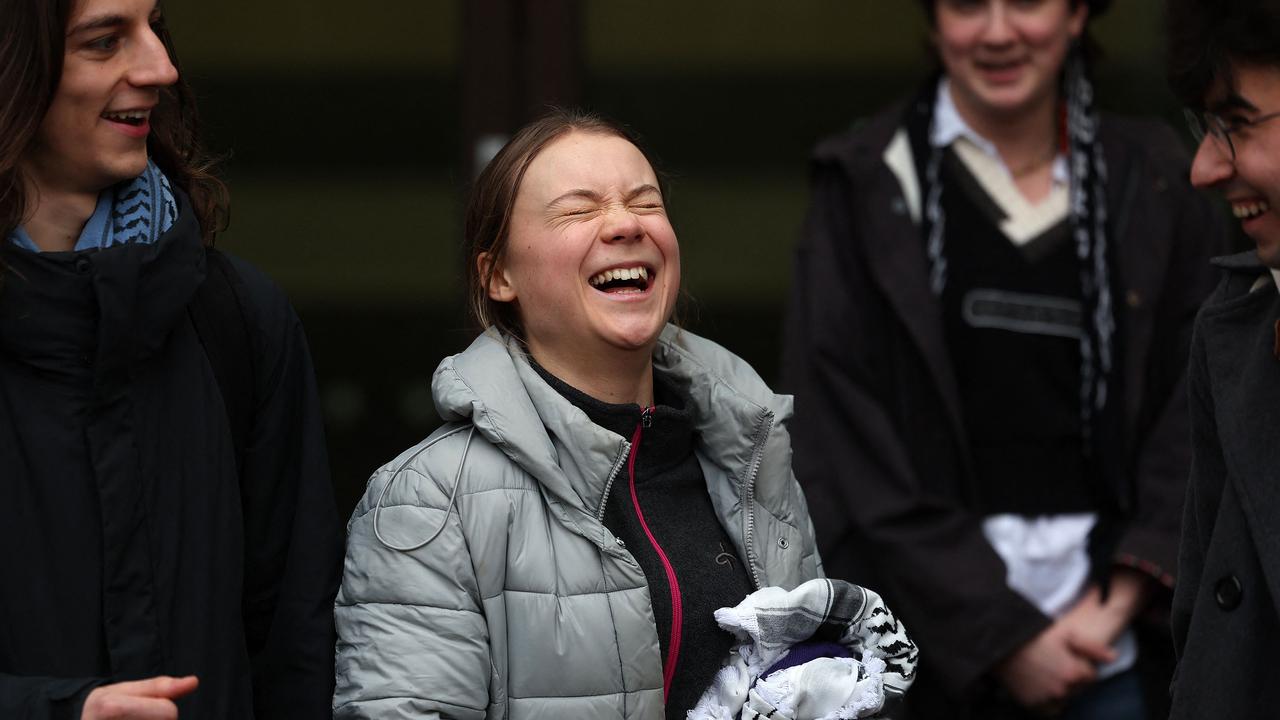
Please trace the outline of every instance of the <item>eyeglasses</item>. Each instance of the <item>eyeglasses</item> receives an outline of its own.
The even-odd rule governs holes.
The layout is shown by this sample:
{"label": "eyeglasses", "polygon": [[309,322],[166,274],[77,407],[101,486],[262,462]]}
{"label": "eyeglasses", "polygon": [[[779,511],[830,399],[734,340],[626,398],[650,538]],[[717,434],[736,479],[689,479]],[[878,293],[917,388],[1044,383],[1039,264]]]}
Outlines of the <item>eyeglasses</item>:
{"label": "eyeglasses", "polygon": [[1198,146],[1202,142],[1206,135],[1211,137],[1224,149],[1229,153],[1232,163],[1236,158],[1236,151],[1231,137],[1232,133],[1257,125],[1280,116],[1280,112],[1269,113],[1250,120],[1234,120],[1229,123],[1219,115],[1208,111],[1195,111],[1185,108],[1183,112],[1191,133]]}

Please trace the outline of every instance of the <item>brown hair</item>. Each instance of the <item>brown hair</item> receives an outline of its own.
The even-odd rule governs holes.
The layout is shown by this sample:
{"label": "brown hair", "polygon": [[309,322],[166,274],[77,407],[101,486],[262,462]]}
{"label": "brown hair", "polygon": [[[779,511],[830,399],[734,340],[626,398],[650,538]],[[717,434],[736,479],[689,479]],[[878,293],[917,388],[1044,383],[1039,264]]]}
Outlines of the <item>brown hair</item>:
{"label": "brown hair", "polygon": [[[464,252],[469,314],[481,332],[491,325],[514,338],[523,339],[523,329],[514,305],[489,298],[488,289],[493,271],[502,265],[509,242],[509,232],[515,201],[525,173],[536,156],[554,141],[573,131],[616,136],[636,146],[662,180],[650,156],[640,144],[634,134],[621,125],[596,114],[577,110],[553,107],[547,114],[519,129],[483,170],[474,183],[466,205],[464,231]],[[482,253],[489,253],[488,270],[482,274],[478,260]]]}
{"label": "brown hair", "polygon": [[[6,99],[0,105],[0,242],[22,223],[33,206],[20,167],[22,158],[34,140],[59,86],[65,51],[65,33],[74,0],[6,0],[0,7],[0,97]],[[213,160],[203,152],[199,139],[198,120],[193,94],[179,72],[179,82],[162,90],[159,104],[153,112],[147,152],[173,184],[187,193],[202,230],[204,240],[208,245],[224,224],[227,205],[226,187],[212,174]],[[155,28],[175,67],[180,69],[172,39],[162,20]]]}
{"label": "brown hair", "polygon": [[[1104,13],[1108,9],[1111,4],[1111,0],[1071,0],[1070,5],[1073,9],[1079,6],[1082,1],[1089,7],[1090,19],[1091,20]],[[940,0],[919,0],[922,7],[931,26],[936,22],[936,9],[937,5]]]}

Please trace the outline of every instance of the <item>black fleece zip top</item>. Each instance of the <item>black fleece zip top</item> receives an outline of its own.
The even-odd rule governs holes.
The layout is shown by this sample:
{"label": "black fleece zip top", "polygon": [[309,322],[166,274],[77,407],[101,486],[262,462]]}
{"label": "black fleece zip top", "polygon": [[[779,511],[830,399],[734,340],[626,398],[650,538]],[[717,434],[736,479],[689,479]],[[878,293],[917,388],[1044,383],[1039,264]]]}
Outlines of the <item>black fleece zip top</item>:
{"label": "black fleece zip top", "polygon": [[692,418],[682,398],[655,376],[655,407],[643,408],[636,404],[608,404],[574,389],[532,362],[542,378],[600,426],[629,439],[632,445],[626,468],[611,485],[603,518],[604,525],[620,539],[641,567],[649,587],[663,661],[667,719],[682,720],[708,686],[727,656],[734,639],[715,624],[713,613],[717,608],[735,605],[753,590],[748,574],[716,516],[694,448],[697,440]]}

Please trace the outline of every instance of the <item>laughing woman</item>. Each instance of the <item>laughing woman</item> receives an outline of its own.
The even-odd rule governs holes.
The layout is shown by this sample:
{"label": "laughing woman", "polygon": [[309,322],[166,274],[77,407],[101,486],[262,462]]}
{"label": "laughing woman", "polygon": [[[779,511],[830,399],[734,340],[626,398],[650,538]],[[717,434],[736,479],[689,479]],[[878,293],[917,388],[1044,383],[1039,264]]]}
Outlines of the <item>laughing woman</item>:
{"label": "laughing woman", "polygon": [[448,424],[377,472],[351,521],[344,581],[338,600],[337,717],[457,717],[684,718],[725,660],[733,638],[717,627],[711,613],[762,586],[792,587],[821,574],[805,503],[790,471],[789,399],[773,394],[745,363],[717,345],[669,324],[681,281],[679,250],[654,168],[623,130],[592,116],[555,113],[519,131],[479,177],[468,207],[466,233],[471,310],[484,331],[465,352],[443,360],[434,376],[434,401]]}

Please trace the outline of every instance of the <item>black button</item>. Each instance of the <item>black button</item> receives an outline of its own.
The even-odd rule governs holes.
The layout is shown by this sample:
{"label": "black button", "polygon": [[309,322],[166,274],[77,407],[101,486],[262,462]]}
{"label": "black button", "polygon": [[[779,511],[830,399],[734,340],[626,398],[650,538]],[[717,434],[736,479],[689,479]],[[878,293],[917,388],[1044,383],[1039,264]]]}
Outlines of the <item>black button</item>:
{"label": "black button", "polygon": [[1215,585],[1215,598],[1218,605],[1223,611],[1230,611],[1239,606],[1242,599],[1242,586],[1239,580],[1232,574],[1219,579]]}
{"label": "black button", "polygon": [[75,268],[79,273],[84,274],[90,272],[92,268],[92,262],[87,256],[79,256],[75,262]]}

